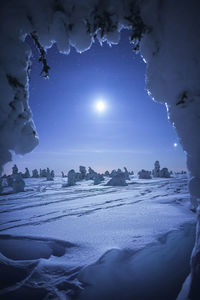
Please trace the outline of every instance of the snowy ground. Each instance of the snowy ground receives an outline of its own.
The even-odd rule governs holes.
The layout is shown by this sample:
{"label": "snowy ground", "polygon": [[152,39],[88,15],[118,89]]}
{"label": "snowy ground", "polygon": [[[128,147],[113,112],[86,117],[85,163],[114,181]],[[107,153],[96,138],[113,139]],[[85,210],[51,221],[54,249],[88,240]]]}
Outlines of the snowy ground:
{"label": "snowy ground", "polygon": [[187,189],[187,177],[180,177],[165,179],[139,180],[133,177],[128,186],[122,187],[110,187],[102,185],[94,186],[92,180],[79,183],[74,187],[62,188],[63,179],[57,177],[54,182],[48,182],[43,179],[26,179],[26,192],[22,193],[0,196],[0,271],[2,275],[0,294],[3,294],[3,299],[69,299],[73,298],[86,299],[160,299],[174,300],[189,269],[189,259],[194,240],[194,229],[195,215],[188,208],[189,195]]}

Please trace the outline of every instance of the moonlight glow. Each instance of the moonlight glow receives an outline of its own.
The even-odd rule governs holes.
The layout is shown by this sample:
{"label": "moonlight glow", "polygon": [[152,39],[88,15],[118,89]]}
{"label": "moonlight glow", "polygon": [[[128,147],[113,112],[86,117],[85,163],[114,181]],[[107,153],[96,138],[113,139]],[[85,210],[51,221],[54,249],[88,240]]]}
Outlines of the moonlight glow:
{"label": "moonlight glow", "polygon": [[95,107],[96,111],[98,111],[100,113],[104,112],[106,109],[106,105],[104,101],[103,100],[99,100],[95,103]]}

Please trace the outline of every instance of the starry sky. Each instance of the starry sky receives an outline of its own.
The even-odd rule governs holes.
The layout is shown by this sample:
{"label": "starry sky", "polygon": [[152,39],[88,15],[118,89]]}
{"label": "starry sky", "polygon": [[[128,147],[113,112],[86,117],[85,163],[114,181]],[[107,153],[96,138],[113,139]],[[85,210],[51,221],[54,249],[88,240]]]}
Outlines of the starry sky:
{"label": "starry sky", "polygon": [[[138,171],[143,168],[151,171],[155,160],[159,160],[162,167],[167,167],[171,170],[177,171],[185,169],[185,155],[177,139],[176,133],[168,120],[165,106],[151,100],[145,89],[145,65],[140,56],[134,53],[128,39],[128,34],[124,32],[118,45],[111,47],[105,43],[101,46],[98,42],[92,45],[91,49],[81,54],[72,49],[69,55],[59,54],[55,45],[47,52],[47,60],[50,67],[50,78],[46,80],[40,76],[42,67],[38,60],[38,53],[29,40],[33,53],[30,86],[30,97],[29,101],[40,140],[39,146],[31,153],[21,156],[14,156],[14,161],[22,172],[26,166],[31,169],[51,167],[58,175],[62,170],[66,172],[73,168],[77,170],[79,165],[90,166],[99,172],[126,166],[129,170]],[[95,110],[95,104],[101,98],[106,104],[105,112],[100,113]],[[5,171],[9,173],[14,162],[6,164]],[[173,147],[176,142],[178,147]]]}

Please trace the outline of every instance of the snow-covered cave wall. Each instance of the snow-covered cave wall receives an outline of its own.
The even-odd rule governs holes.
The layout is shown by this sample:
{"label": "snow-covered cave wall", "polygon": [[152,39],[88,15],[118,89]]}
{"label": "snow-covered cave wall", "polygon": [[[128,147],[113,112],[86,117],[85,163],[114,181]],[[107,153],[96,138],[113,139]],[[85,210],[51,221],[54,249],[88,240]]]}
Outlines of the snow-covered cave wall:
{"label": "snow-covered cave wall", "polygon": [[200,55],[200,19],[199,17],[200,5],[199,1],[175,1],[171,0],[163,1],[141,1],[140,2],[142,19],[146,26],[153,29],[149,33],[144,35],[140,45],[140,52],[147,63],[146,80],[147,89],[153,99],[166,105],[169,119],[175,128],[179,137],[180,142],[186,154],[189,173],[189,188],[192,206],[197,209],[197,220],[196,241],[191,260],[191,284],[184,299],[200,299],[200,199]]}
{"label": "snow-covered cave wall", "polygon": [[[197,199],[200,198],[200,96],[200,59],[199,55],[200,47],[200,22],[199,13],[200,5],[197,0],[191,1],[149,1],[147,5],[141,4],[143,20],[152,30],[149,34],[145,35],[140,46],[141,53],[147,62],[146,82],[148,91],[156,101],[166,104],[170,121],[175,127],[184,150],[186,151],[188,169],[192,178],[191,182],[189,186],[191,195]],[[148,11],[154,11],[154,16],[150,15]],[[147,1],[142,1],[142,3],[147,3]]]}
{"label": "snow-covered cave wall", "polygon": [[0,111],[0,172],[2,172],[2,166],[7,162],[11,160],[11,150],[18,154],[24,154],[34,149],[38,143],[38,139],[30,108],[28,103],[29,73],[31,69],[31,51],[25,40],[28,35],[32,38],[41,55],[40,59],[42,66],[42,75],[47,78],[49,69],[46,60],[44,52],[56,42],[59,51],[63,53],[69,54],[70,47],[74,47],[79,53],[90,48],[95,38],[101,43],[106,41],[110,44],[118,44],[120,37],[120,30],[123,28],[128,28],[132,30],[132,37],[135,41],[137,46],[142,33],[144,30],[135,1],[103,0],[86,0],[82,1],[68,0],[2,0],[0,3],[0,29],[1,39],[0,62],[0,90],[1,94]]}
{"label": "snow-covered cave wall", "polygon": [[[31,112],[28,102],[29,73],[31,68],[30,60],[31,52],[25,41],[27,34],[32,38],[41,56],[41,66],[43,77],[48,77],[48,67],[45,57],[45,52],[55,41],[60,52],[69,54],[71,47],[75,47],[79,53],[90,48],[95,39],[101,42],[107,41],[110,45],[119,43],[121,29],[126,28],[130,30],[130,38],[134,43],[134,49],[139,50],[147,64],[146,82],[148,91],[155,100],[166,104],[170,120],[175,127],[187,156],[187,161],[191,179],[189,184],[192,202],[197,206],[200,195],[200,107],[199,94],[200,62],[199,58],[200,48],[200,21],[198,17],[199,5],[197,0],[111,0],[86,0],[82,1],[70,0],[3,0],[0,4],[0,21],[1,44],[0,57],[0,88],[1,94],[0,109],[0,168],[11,159],[10,149],[21,155],[32,150],[39,143]],[[195,285],[196,278],[200,278],[200,271],[197,267],[199,263],[200,243],[198,234],[193,256],[192,271],[192,285]]]}

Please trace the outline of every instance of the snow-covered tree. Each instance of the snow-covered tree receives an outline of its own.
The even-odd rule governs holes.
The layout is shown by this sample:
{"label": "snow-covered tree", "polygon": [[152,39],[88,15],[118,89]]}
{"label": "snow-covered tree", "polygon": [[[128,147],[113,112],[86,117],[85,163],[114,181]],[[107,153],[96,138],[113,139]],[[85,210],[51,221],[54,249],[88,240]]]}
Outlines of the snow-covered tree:
{"label": "snow-covered tree", "polygon": [[19,174],[15,174],[14,177],[12,185],[13,191],[15,193],[22,192],[24,191],[25,183],[21,176],[21,174],[17,173]]}
{"label": "snow-covered tree", "polygon": [[25,173],[21,176],[24,178],[30,178],[30,173],[28,168],[25,168]]}
{"label": "snow-covered tree", "polygon": [[88,173],[86,175],[86,180],[94,180],[97,173],[90,167],[88,169]]}
{"label": "snow-covered tree", "polygon": [[101,183],[101,181],[105,180],[104,179],[103,176],[97,173],[95,173],[93,177],[94,183],[94,185],[97,185]]}
{"label": "snow-covered tree", "polygon": [[112,170],[110,174],[110,176],[111,178],[117,175],[117,171],[116,170]]}
{"label": "snow-covered tree", "polygon": [[118,173],[109,180],[106,185],[109,186],[126,186],[128,185],[125,180],[125,176],[124,178],[123,173],[120,174]]}
{"label": "snow-covered tree", "polygon": [[66,176],[63,171],[61,172],[62,178],[63,178],[67,177]]}
{"label": "snow-covered tree", "polygon": [[35,168],[32,172],[32,177],[34,178],[38,178],[39,176],[38,170],[36,169]]}
{"label": "snow-covered tree", "polygon": [[47,169],[49,170],[49,168],[46,169],[40,169],[40,173],[39,176],[42,177],[47,177]]}
{"label": "snow-covered tree", "polygon": [[74,170],[73,169],[69,171],[68,174],[68,181],[67,186],[74,186],[76,183],[76,174]]}
{"label": "snow-covered tree", "polygon": [[14,174],[18,174],[18,168],[16,164],[12,167],[12,172],[13,176]]}
{"label": "snow-covered tree", "polygon": [[105,171],[104,175],[105,173],[105,176],[109,177],[110,175],[109,171],[107,171],[109,170]]}
{"label": "snow-covered tree", "polygon": [[157,178],[160,177],[160,165],[159,161],[155,161],[154,166],[154,168],[152,172],[153,177]]}
{"label": "snow-covered tree", "polygon": [[12,175],[8,175],[6,179],[7,180],[7,184],[8,186],[12,186],[13,182],[13,176]]}
{"label": "snow-covered tree", "polygon": [[142,169],[142,170],[138,172],[139,179],[151,179],[152,178],[151,175],[151,171],[149,171]]}
{"label": "snow-covered tree", "polygon": [[160,177],[163,178],[170,178],[170,171],[169,173],[168,168],[162,168],[160,171]]}
{"label": "snow-covered tree", "polygon": [[82,176],[80,172],[76,172],[75,179],[76,177],[76,181],[81,181],[82,180]]}
{"label": "snow-covered tree", "polygon": [[[46,174],[47,181],[53,181],[54,179],[53,180],[54,176],[53,177],[54,173],[52,170],[51,172],[49,168],[48,168],[47,167]],[[53,173],[52,174],[52,172],[53,172]]]}
{"label": "snow-covered tree", "polygon": [[80,166],[79,169],[81,176],[81,180],[85,179],[87,171],[86,172],[86,167],[82,166]]}
{"label": "snow-covered tree", "polygon": [[125,178],[126,180],[130,180],[129,173],[126,167],[124,167],[125,172],[124,170]]}

